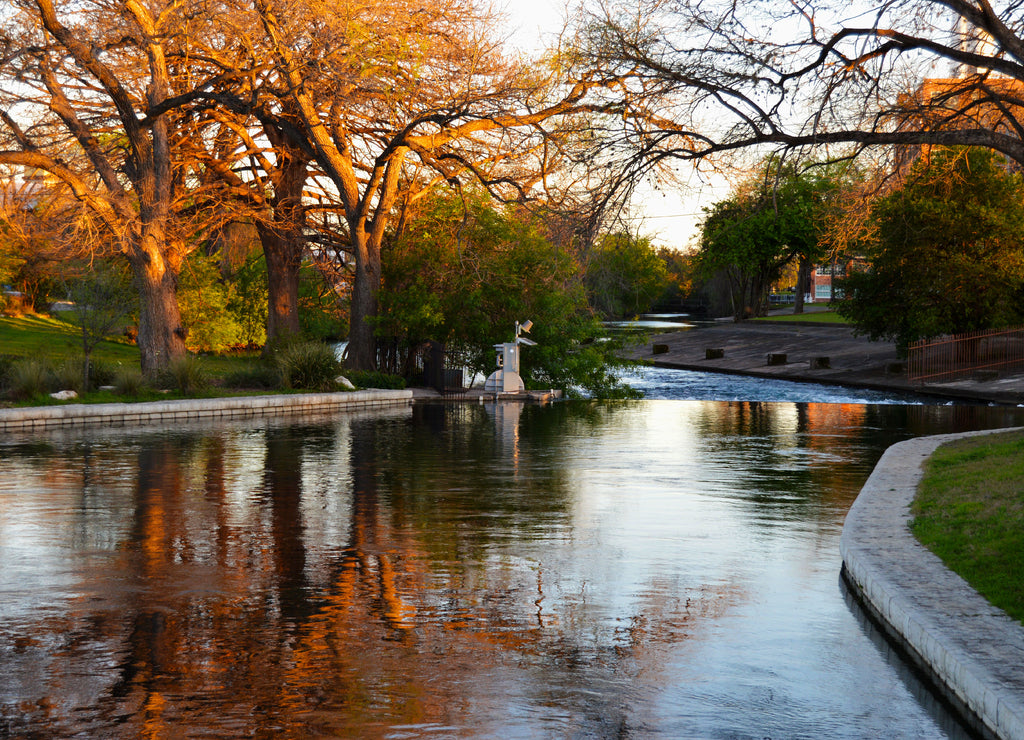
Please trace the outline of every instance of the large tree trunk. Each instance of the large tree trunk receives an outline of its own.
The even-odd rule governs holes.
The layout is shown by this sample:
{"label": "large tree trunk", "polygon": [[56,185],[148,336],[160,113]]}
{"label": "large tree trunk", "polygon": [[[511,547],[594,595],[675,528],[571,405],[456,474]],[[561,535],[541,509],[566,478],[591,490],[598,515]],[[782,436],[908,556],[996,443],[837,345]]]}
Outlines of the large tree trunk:
{"label": "large tree trunk", "polygon": [[359,228],[351,229],[353,246],[356,257],[350,315],[350,328],[346,361],[346,367],[356,370],[376,370],[376,336],[369,320],[377,315],[377,297],[381,278],[380,249],[370,244],[364,231]]}
{"label": "large tree trunk", "polygon": [[267,265],[268,289],[267,347],[271,347],[283,340],[300,332],[298,305],[299,277],[304,246],[305,213],[302,204],[303,191],[308,175],[309,159],[277,129],[268,125],[263,128],[274,145],[278,160],[278,166],[274,182],[274,196],[272,200],[273,223],[257,225]]}
{"label": "large tree trunk", "polygon": [[179,305],[177,299],[177,271],[164,258],[163,250],[155,248],[157,240],[152,236],[143,237],[143,248],[130,257],[135,283],[140,299],[140,317],[137,343],[141,353],[141,369],[144,374],[151,375],[166,367],[175,359],[185,355],[185,330],[182,326]]}
{"label": "large tree trunk", "polygon": [[272,347],[289,337],[298,334],[300,330],[298,307],[298,295],[302,245],[301,240],[293,235],[284,235],[272,225],[259,225],[258,230],[266,262],[268,287],[268,310],[266,331],[268,347]]}

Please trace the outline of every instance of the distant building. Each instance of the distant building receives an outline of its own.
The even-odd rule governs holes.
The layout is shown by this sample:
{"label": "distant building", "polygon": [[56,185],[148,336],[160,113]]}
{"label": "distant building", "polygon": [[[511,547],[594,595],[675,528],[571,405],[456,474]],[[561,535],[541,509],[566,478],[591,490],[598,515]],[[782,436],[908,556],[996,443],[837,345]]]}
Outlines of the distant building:
{"label": "distant building", "polygon": [[862,257],[854,257],[852,258],[838,258],[826,263],[816,264],[811,271],[810,280],[810,286],[805,299],[811,302],[827,302],[834,299],[841,300],[844,296],[841,288],[833,283],[840,280],[850,272],[866,268],[866,263]]}

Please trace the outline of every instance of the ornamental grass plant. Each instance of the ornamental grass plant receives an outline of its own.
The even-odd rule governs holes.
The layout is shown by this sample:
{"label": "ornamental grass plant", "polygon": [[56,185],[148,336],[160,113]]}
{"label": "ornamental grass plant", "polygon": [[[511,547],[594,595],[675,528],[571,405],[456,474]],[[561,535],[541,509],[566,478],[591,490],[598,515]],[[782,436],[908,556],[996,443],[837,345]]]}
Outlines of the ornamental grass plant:
{"label": "ornamental grass plant", "polygon": [[334,347],[326,343],[315,341],[298,341],[285,344],[275,351],[274,359],[280,373],[281,383],[285,388],[311,390],[334,390],[337,386],[336,378],[341,374],[341,363],[338,359]]}

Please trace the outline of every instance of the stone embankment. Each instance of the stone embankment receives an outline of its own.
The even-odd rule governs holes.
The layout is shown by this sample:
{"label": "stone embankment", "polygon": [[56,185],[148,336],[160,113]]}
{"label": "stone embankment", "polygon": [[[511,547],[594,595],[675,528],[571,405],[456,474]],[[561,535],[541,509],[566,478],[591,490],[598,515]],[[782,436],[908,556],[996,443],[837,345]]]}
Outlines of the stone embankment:
{"label": "stone embankment", "polygon": [[916,540],[909,530],[910,506],[923,473],[922,464],[939,445],[965,434],[917,438],[894,445],[883,456],[848,513],[840,541],[844,577],[886,631],[934,681],[967,718],[1003,740],[1024,740],[1024,626],[993,606]]}
{"label": "stone embankment", "polygon": [[310,414],[350,409],[357,409],[412,404],[414,392],[407,390],[365,390],[352,392],[249,396],[207,399],[191,399],[133,403],[74,404],[50,406],[0,409],[0,432],[82,427],[91,425],[118,426],[158,423],[180,423],[199,420],[271,417],[287,414]]}

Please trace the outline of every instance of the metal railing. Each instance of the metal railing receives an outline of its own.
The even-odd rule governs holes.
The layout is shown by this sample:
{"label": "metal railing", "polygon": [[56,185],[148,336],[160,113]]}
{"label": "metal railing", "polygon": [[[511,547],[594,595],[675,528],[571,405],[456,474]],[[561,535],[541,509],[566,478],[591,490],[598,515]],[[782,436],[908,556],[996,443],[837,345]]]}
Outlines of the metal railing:
{"label": "metal railing", "polygon": [[922,382],[948,380],[969,376],[981,371],[996,371],[1024,367],[1024,327],[1010,328],[973,332],[914,342],[909,345],[907,369],[909,380]]}

